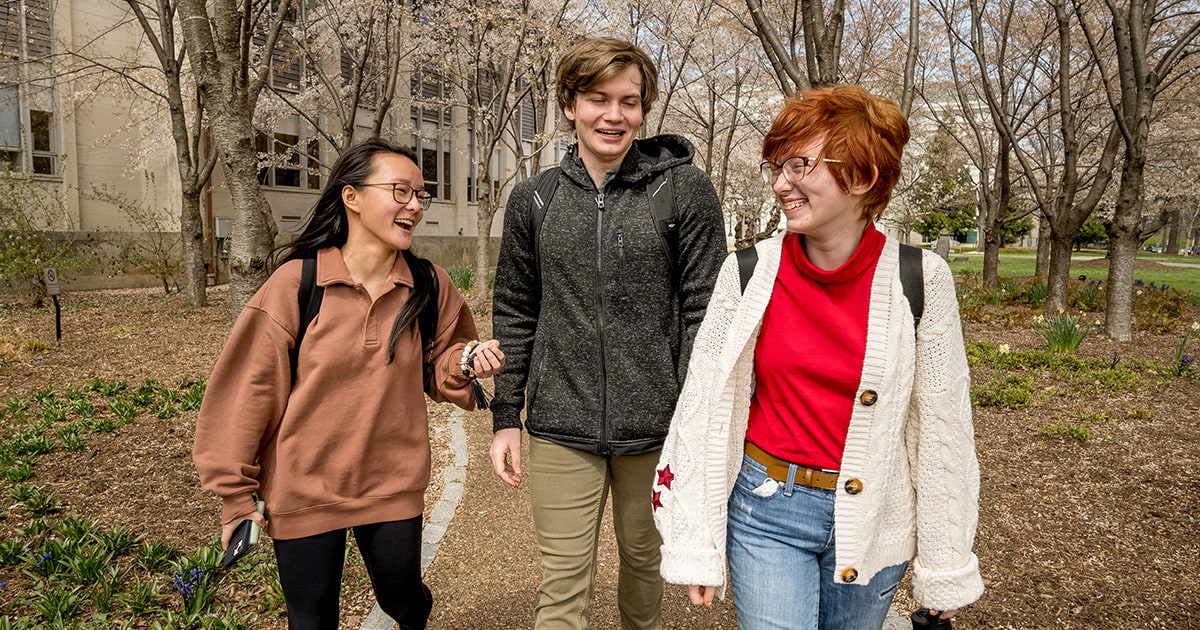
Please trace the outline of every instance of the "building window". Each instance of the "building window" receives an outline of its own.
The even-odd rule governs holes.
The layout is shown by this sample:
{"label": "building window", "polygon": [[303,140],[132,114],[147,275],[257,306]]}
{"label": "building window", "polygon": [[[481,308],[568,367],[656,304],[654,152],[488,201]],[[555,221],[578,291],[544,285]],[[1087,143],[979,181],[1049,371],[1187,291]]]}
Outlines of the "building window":
{"label": "building window", "polygon": [[298,134],[278,131],[269,135],[260,131],[255,134],[255,147],[258,154],[260,165],[258,178],[261,185],[271,187],[305,190],[320,190],[321,185],[320,162],[320,142],[316,137],[303,139]]}
{"label": "building window", "polygon": [[439,73],[418,70],[413,73],[411,89],[414,104],[411,109],[411,122],[414,130],[413,144],[424,179],[425,189],[438,200],[453,201],[452,140],[454,132],[450,102],[452,97],[450,84]]}
{"label": "building window", "polygon": [[[44,83],[39,78],[50,74],[51,69],[45,60],[52,52],[51,0],[13,0],[0,5],[0,57],[16,62],[0,70],[0,162],[5,169],[44,175],[58,174],[58,133],[56,121],[56,99],[48,78]],[[18,76],[33,79],[19,82]]]}

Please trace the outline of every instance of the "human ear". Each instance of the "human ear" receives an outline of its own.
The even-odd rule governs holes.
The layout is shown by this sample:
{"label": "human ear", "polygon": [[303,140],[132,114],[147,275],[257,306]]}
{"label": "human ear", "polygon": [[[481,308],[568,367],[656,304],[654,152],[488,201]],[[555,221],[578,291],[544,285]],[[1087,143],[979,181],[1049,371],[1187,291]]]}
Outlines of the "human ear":
{"label": "human ear", "polygon": [[341,194],[343,204],[347,211],[359,212],[357,205],[359,196],[358,191],[354,186],[348,184],[343,187]]}
{"label": "human ear", "polygon": [[877,166],[872,165],[872,174],[871,178],[868,182],[852,184],[849,188],[848,193],[852,195],[863,195],[872,189],[879,179],[879,172]]}

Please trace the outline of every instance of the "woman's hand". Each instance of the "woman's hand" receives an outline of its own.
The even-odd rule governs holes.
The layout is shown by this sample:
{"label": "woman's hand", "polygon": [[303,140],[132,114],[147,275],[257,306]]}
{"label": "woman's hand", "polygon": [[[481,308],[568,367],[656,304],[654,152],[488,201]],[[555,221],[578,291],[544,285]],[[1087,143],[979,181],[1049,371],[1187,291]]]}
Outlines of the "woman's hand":
{"label": "woman's hand", "polygon": [[690,600],[693,604],[699,605],[702,604],[710,608],[711,606],[716,587],[703,585],[688,585],[687,589]]}
{"label": "woman's hand", "polygon": [[956,616],[959,611],[958,609],[951,610],[941,611],[930,609],[930,615],[944,619],[950,619]]}
{"label": "woman's hand", "polygon": [[222,527],[221,540],[222,549],[227,549],[233,534],[237,526],[244,520],[248,518],[253,520],[263,527],[266,528],[266,520],[263,514],[256,511],[234,519]]}
{"label": "woman's hand", "polygon": [[478,378],[488,378],[493,376],[498,372],[505,362],[505,354],[499,349],[500,344],[498,340],[493,339],[479,344],[473,351],[471,366]]}

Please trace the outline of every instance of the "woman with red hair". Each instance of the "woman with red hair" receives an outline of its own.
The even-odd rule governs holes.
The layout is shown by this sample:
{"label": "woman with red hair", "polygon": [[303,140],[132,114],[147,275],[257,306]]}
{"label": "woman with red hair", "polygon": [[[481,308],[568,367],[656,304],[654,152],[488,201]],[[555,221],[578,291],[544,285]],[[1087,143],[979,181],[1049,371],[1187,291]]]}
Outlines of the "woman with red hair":
{"label": "woman with red hair", "polygon": [[[692,602],[710,604],[714,593],[724,595],[727,563],[742,630],[880,629],[907,565],[912,564],[914,599],[945,619],[982,595],[983,585],[972,546],[976,528],[979,476],[973,440],[968,370],[952,275],[944,261],[930,252],[914,252],[912,262],[901,265],[901,245],[874,228],[899,177],[901,156],[911,132],[897,105],[852,85],[806,91],[787,102],[764,140],[762,173],[782,204],[787,232],[757,244],[754,267],[731,255],[725,262],[695,343],[687,377],[660,461],[654,492],[655,519],[663,538],[661,571],[666,581],[687,585]],[[910,300],[902,284],[902,266],[921,280]]]}

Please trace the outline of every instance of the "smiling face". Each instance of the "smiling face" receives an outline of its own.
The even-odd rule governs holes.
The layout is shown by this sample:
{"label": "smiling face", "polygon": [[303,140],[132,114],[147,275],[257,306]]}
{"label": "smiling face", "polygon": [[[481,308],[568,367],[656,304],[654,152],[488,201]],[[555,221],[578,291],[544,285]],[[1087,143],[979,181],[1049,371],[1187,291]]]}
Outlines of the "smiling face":
{"label": "smiling face", "polygon": [[[798,183],[793,183],[782,173],[773,180],[772,187],[782,206],[788,232],[803,234],[817,240],[835,240],[842,237],[858,239],[865,228],[866,221],[860,208],[864,193],[871,186],[852,186],[850,191],[845,191],[831,173],[827,162],[815,160],[810,169]],[[804,145],[794,154],[779,156],[778,163],[797,156],[820,157],[824,141],[817,140]]]}
{"label": "smiling face", "polygon": [[641,91],[642,73],[638,65],[629,65],[621,72],[585,92],[578,93],[573,102],[563,107],[564,115],[573,123],[579,143],[579,153],[593,179],[599,180],[603,175],[621,162],[628,151],[643,120],[643,112]]}
{"label": "smiling face", "polygon": [[[349,230],[347,243],[366,247],[384,254],[411,248],[413,231],[424,216],[420,201],[414,193],[406,204],[396,203],[391,186],[353,186],[343,187],[342,198],[346,208]],[[373,157],[374,167],[366,182],[402,184],[416,191],[424,190],[424,183],[421,171],[413,161],[403,155],[383,153]]]}

